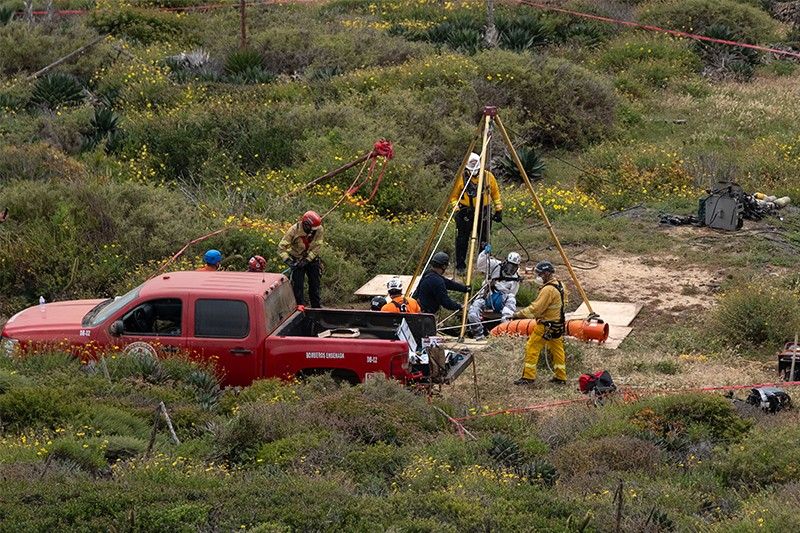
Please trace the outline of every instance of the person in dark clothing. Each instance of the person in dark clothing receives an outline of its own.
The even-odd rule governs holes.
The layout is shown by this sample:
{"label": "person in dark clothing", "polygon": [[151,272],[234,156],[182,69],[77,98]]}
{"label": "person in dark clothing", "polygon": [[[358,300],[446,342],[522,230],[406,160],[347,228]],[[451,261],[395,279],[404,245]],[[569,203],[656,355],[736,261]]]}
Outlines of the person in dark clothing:
{"label": "person in dark clothing", "polygon": [[449,256],[443,252],[438,252],[431,258],[431,268],[424,273],[413,296],[418,301],[423,313],[435,313],[442,307],[454,311],[462,310],[462,304],[454,301],[448,296],[448,289],[468,294],[469,290],[467,286],[447,278],[443,275],[449,263]]}

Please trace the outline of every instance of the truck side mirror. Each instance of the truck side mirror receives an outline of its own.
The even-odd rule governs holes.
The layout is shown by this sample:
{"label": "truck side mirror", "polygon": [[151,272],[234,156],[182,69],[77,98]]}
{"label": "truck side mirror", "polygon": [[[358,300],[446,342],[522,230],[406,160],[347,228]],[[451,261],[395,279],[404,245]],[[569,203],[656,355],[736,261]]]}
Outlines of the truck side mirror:
{"label": "truck side mirror", "polygon": [[124,326],[122,320],[117,320],[112,323],[109,329],[111,336],[116,337],[120,336],[124,330]]}

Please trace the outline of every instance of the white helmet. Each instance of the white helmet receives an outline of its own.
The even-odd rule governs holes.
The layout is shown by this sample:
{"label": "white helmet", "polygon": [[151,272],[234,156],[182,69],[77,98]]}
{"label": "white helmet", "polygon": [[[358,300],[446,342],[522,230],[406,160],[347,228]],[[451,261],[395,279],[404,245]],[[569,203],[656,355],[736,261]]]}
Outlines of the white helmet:
{"label": "white helmet", "polygon": [[480,167],[480,156],[476,153],[472,152],[469,156],[465,169],[469,174],[470,176],[474,176],[478,174]]}
{"label": "white helmet", "polygon": [[388,291],[403,291],[403,284],[401,279],[395,276],[388,281],[386,286],[387,286]]}
{"label": "white helmet", "polygon": [[512,264],[519,265],[521,262],[521,257],[519,253],[513,251],[508,254],[507,258],[507,262]]}

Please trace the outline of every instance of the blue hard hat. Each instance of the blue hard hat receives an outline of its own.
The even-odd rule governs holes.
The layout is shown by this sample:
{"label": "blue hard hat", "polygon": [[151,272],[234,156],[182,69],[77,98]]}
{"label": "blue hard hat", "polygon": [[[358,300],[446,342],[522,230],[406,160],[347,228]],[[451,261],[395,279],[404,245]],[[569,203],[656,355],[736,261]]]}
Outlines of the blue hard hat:
{"label": "blue hard hat", "polygon": [[222,253],[214,248],[210,250],[206,251],[203,257],[203,261],[207,264],[212,265],[216,265],[220,263],[222,259]]}

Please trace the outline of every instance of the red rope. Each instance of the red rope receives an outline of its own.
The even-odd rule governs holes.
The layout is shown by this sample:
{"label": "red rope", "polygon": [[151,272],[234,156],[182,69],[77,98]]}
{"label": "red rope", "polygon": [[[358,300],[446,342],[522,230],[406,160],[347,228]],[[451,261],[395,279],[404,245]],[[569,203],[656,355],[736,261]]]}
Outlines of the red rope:
{"label": "red rope", "polygon": [[[744,385],[709,386],[683,389],[667,389],[663,390],[631,387],[624,390],[618,390],[618,392],[623,393],[630,391],[647,392],[657,394],[686,393],[695,392],[729,391],[765,387],[785,387],[800,386],[800,381],[793,381],[789,382],[774,382]],[[517,414],[531,411],[552,409],[553,408],[576,403],[583,403],[587,402],[587,397],[580,398],[548,402],[517,408],[512,408],[462,417],[453,419],[459,422],[485,417],[497,416],[504,414]]]}
{"label": "red rope", "polygon": [[669,34],[675,36],[714,43],[747,48],[779,55],[789,56],[800,59],[800,52],[789,51],[763,46],[723,39],[714,38],[702,35],[671,29],[667,29],[652,25],[641,24],[634,22],[591,14],[539,3],[527,0],[516,0],[521,4],[540,9],[545,10],[558,12],[578,17],[647,30],[657,32]]}

